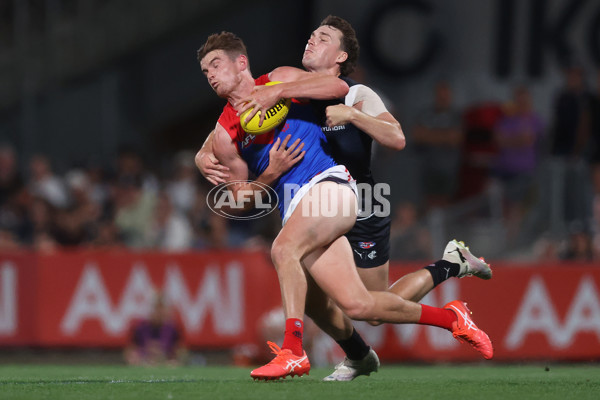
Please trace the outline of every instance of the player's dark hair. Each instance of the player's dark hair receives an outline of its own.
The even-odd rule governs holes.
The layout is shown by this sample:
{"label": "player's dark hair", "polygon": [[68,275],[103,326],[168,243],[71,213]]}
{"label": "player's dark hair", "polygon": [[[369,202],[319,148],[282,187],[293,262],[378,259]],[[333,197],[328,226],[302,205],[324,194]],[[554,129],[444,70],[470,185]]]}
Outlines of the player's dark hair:
{"label": "player's dark hair", "polygon": [[223,31],[220,33],[210,35],[206,41],[197,52],[197,58],[199,62],[209,53],[214,50],[224,50],[231,60],[235,60],[240,55],[248,56],[245,44],[243,42],[238,36],[230,32]]}
{"label": "player's dark hair", "polygon": [[359,44],[356,35],[356,33],[351,24],[347,21],[339,17],[332,15],[328,15],[320,24],[320,26],[330,26],[338,30],[342,33],[341,44],[341,49],[347,53],[348,55],[347,59],[340,65],[340,71],[341,75],[346,76],[354,71],[359,55]]}

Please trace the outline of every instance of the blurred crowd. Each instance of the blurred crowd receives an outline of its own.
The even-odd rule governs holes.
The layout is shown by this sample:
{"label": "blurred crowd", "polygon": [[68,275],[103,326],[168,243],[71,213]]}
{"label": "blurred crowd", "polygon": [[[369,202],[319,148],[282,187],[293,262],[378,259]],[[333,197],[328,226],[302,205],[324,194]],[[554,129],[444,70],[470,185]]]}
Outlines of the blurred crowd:
{"label": "blurred crowd", "polygon": [[[492,190],[499,193],[503,238],[497,242],[512,246],[523,234],[524,219],[536,209],[551,202],[553,209],[543,214],[537,210],[546,220],[538,224],[541,231],[540,238],[531,245],[534,259],[547,261],[560,259],[589,261],[600,259],[600,70],[594,78],[594,85],[588,85],[585,70],[577,64],[564,69],[564,84],[555,94],[549,119],[544,119],[538,111],[528,86],[523,84],[513,88],[511,100],[483,102],[460,109],[453,104],[452,87],[442,80],[435,85],[431,106],[422,111],[411,131],[407,133],[407,143],[413,145],[420,164],[420,192],[422,200],[417,203],[408,201],[397,203],[392,232],[392,253],[396,258],[425,259],[431,246],[430,233],[423,224],[423,218],[436,208],[446,209],[468,201]],[[551,232],[548,214],[553,214],[564,226],[564,232]],[[539,174],[543,162],[546,168],[546,175]],[[543,199],[544,196],[556,196],[553,200]],[[403,239],[409,236],[414,239],[409,242]]]}
{"label": "blurred crowd", "polygon": [[129,148],[120,149],[113,170],[98,167],[74,168],[61,175],[55,173],[48,158],[40,154],[32,156],[28,162],[27,174],[22,174],[18,167],[17,155],[12,147],[5,144],[0,146],[0,250],[27,248],[43,251],[51,251],[58,248],[107,248],[154,249],[168,251],[231,247],[250,245],[260,246],[260,234],[255,239],[253,232],[261,227],[238,226],[212,213],[206,205],[208,185],[196,170],[193,152],[181,152],[174,157],[171,168],[161,178],[145,165],[140,154]]}
{"label": "blurred crowd", "polygon": [[[585,71],[576,65],[566,69],[564,86],[557,91],[550,120],[544,120],[537,111],[529,89],[526,85],[515,86],[511,101],[492,101],[459,109],[454,105],[451,86],[446,82],[437,82],[432,97],[432,105],[417,116],[415,126],[403,126],[409,146],[419,160],[420,202],[399,200],[392,206],[392,258],[421,260],[430,258],[431,234],[423,223],[423,217],[435,209],[451,207],[494,187],[501,191],[506,237],[517,237],[524,217],[539,200],[536,178],[541,159],[553,159],[565,166],[564,218],[569,224],[563,241],[543,236],[535,246],[541,259],[600,260],[600,73],[596,78],[596,87],[586,86]],[[156,249],[164,251],[195,249],[241,248],[268,249],[280,226],[277,214],[250,222],[227,220],[211,212],[205,202],[210,185],[201,177],[194,164],[195,149],[174,154],[166,171],[155,171],[134,148],[121,148],[112,166],[80,166],[58,175],[47,155],[37,154],[23,161],[10,143],[0,143],[0,250],[27,249],[50,251],[59,248],[101,248]],[[592,188],[587,192],[581,191],[582,186]]]}

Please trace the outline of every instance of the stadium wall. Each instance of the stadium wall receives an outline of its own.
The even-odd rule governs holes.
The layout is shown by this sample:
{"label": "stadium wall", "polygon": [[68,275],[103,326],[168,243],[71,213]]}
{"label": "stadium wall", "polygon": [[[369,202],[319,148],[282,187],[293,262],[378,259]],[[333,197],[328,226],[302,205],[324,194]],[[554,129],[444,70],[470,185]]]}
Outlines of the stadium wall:
{"label": "stadium wall", "polygon": [[[20,253],[0,254],[0,347],[27,346],[54,348],[122,347],[126,344],[132,323],[148,314],[156,290],[162,291],[172,307],[176,319],[183,329],[187,345],[197,349],[231,349],[243,345],[264,346],[263,329],[265,318],[277,311],[280,304],[280,294],[276,275],[268,254],[252,252],[215,252],[178,254],[101,251],[73,251],[48,254]],[[447,281],[425,298],[424,303],[439,306],[457,298],[467,301],[477,324],[489,334],[495,345],[495,359],[503,361],[532,360],[600,360],[600,267],[590,264],[521,264],[493,263],[495,277],[488,282],[473,278]],[[359,331],[386,361],[461,361],[478,360],[480,356],[468,346],[460,344],[447,333],[437,328],[414,325],[372,327],[365,323],[357,323]],[[322,358],[334,360],[340,356],[333,341],[322,338],[315,342]],[[394,280],[406,273],[422,267],[419,263],[396,263],[391,266],[390,280]]]}

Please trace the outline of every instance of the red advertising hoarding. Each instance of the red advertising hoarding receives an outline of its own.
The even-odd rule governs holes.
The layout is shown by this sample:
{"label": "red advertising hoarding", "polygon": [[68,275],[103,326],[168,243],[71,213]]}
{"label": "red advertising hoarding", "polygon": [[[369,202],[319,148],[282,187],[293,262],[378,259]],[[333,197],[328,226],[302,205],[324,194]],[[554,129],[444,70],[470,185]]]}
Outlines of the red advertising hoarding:
{"label": "red advertising hoarding", "polygon": [[[215,252],[181,254],[75,251],[46,254],[17,253],[0,255],[0,346],[120,347],[126,344],[132,323],[148,314],[155,291],[160,290],[166,298],[183,330],[187,344],[195,348],[228,348],[249,343],[264,346],[259,327],[266,315],[281,303],[277,278],[267,253]],[[548,359],[565,360],[600,360],[600,268],[590,264],[520,265],[498,263],[493,265],[495,277],[488,281],[471,278],[449,280],[430,293],[422,302],[439,307],[455,298],[467,301],[477,324],[488,333],[494,343],[496,360]],[[459,343],[444,329],[417,325],[388,325],[375,327],[359,322],[356,327],[384,360],[477,360],[481,357],[467,345]],[[315,342],[324,360],[335,360],[339,353],[334,342],[320,337]],[[413,263],[391,266],[390,281],[422,266]]]}

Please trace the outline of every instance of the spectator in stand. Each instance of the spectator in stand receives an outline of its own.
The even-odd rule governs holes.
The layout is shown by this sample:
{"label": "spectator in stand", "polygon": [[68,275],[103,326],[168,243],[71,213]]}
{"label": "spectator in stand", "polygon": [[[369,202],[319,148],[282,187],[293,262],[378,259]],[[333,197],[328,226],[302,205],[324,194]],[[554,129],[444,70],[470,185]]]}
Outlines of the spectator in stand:
{"label": "spectator in stand", "polygon": [[159,189],[159,183],[155,175],[146,169],[141,154],[129,146],[123,146],[119,151],[117,158],[117,179],[123,176],[129,177],[134,176],[139,176],[141,183],[141,187],[145,192],[149,192],[155,195]]}
{"label": "spectator in stand", "polygon": [[93,248],[102,249],[108,249],[112,250],[124,248],[125,247],[121,232],[112,219],[101,218],[97,223],[97,231],[96,235],[90,244]]}
{"label": "spectator in stand", "polygon": [[44,156],[40,154],[33,156],[30,161],[30,175],[28,184],[29,190],[33,196],[39,197],[45,199],[53,206],[57,208],[63,208],[67,207],[69,200],[66,188],[62,180],[53,173],[49,160]]}
{"label": "spectator in stand", "polygon": [[591,235],[585,224],[579,221],[574,221],[570,224],[569,235],[564,248],[560,256],[561,259],[571,261],[578,261],[589,262],[594,260],[594,254]]}
{"label": "spectator in stand", "polygon": [[154,301],[149,317],[136,323],[132,331],[129,344],[125,350],[124,355],[126,361],[128,365],[144,365],[148,366],[157,365],[167,365],[174,366],[183,364],[187,355],[187,351],[183,344],[183,340],[180,329],[176,325],[171,316],[170,311],[162,296],[158,295]]}
{"label": "spectator in stand", "polygon": [[0,143],[0,207],[9,202],[10,198],[16,195],[24,185],[23,180],[18,170],[16,153],[13,147],[6,143]]}
{"label": "spectator in stand", "polygon": [[564,180],[560,181],[564,185],[565,201],[564,213],[566,221],[586,220],[591,217],[589,170],[587,159],[592,148],[590,143],[593,112],[591,108],[593,103],[593,96],[586,87],[584,71],[579,65],[572,65],[564,70],[565,85],[559,92],[554,105],[552,114],[554,118],[552,129],[551,154],[555,157],[555,163],[559,171],[564,171]]}
{"label": "spectator in stand", "polygon": [[17,155],[12,146],[6,143],[0,143],[0,249],[11,249],[19,247],[19,243],[23,235],[23,227],[26,221],[23,209],[19,200],[23,198],[24,190],[24,184],[17,166]]}
{"label": "spectator in stand", "polygon": [[30,203],[30,207],[28,213],[31,225],[31,235],[30,244],[34,250],[49,252],[55,250],[58,244],[54,238],[54,217],[56,213],[56,208],[47,200],[43,198],[34,197]]}
{"label": "spectator in stand", "polygon": [[514,89],[513,101],[506,106],[504,114],[497,123],[494,130],[494,140],[497,148],[497,152],[492,172],[502,188],[506,207],[507,233],[509,240],[517,236],[520,224],[527,208],[531,203],[535,171],[538,164],[539,145],[543,134],[543,125],[541,117],[535,112],[532,106],[531,94],[525,86],[519,86]]}
{"label": "spectator in stand", "polygon": [[572,65],[564,70],[565,85],[559,92],[553,107],[553,120],[551,154],[560,157],[571,159],[578,159],[582,158],[586,149],[590,135],[590,119],[591,117],[590,108],[592,101],[592,94],[586,89],[585,82],[584,71],[579,65]]}
{"label": "spectator in stand", "polygon": [[537,238],[532,247],[532,261],[543,263],[555,262],[555,261],[559,260],[560,245],[560,241],[556,240],[550,233],[546,232]]}
{"label": "spectator in stand", "polygon": [[120,230],[126,247],[139,248],[149,247],[146,233],[150,228],[152,222],[157,200],[155,193],[150,190],[144,190],[142,186],[142,177],[139,175],[121,175],[118,179],[117,186],[115,192],[115,224]]}
{"label": "spectator in stand", "polygon": [[[153,219],[150,228],[147,232],[147,241],[150,247],[167,251],[181,251],[191,247],[193,239],[191,226],[185,215],[173,206],[168,195],[164,192],[159,192]],[[193,153],[191,157],[193,161]]]}
{"label": "spectator in stand", "polygon": [[0,228],[0,251],[9,251],[18,249],[21,247],[19,242],[17,239],[15,233],[10,230],[4,228]]}
{"label": "spectator in stand", "polygon": [[90,199],[104,211],[109,202],[111,186],[110,185],[109,179],[107,179],[107,171],[100,166],[92,164],[85,169],[89,187],[89,193],[88,195]]}
{"label": "spectator in stand", "polygon": [[502,115],[502,109],[501,105],[495,102],[485,102],[469,106],[464,114],[465,138],[463,145],[463,150],[459,178],[458,198],[462,200],[480,195],[488,189],[491,169],[495,156],[497,150],[493,138],[493,133],[497,122]]}
{"label": "spectator in stand", "polygon": [[248,250],[270,252],[272,242],[276,237],[282,223],[276,213],[270,213],[270,214],[255,221],[253,235],[244,240],[241,247]]}
{"label": "spectator in stand", "polygon": [[70,202],[68,208],[58,210],[54,223],[55,227],[54,236],[58,243],[63,246],[80,246],[89,245],[97,233],[97,222],[101,214],[101,209],[99,205],[92,201],[91,196],[92,192],[90,182],[87,175],[83,170],[76,169],[67,173],[65,177],[65,181],[69,190]]}
{"label": "spectator in stand", "polygon": [[190,214],[190,218],[194,235],[193,244],[193,248],[198,249],[217,249],[227,247],[229,233],[228,224],[228,220],[218,215],[211,211],[206,202],[207,191],[203,184],[199,184],[195,200]]}
{"label": "spectator in stand", "polygon": [[390,258],[394,259],[411,260],[425,260],[431,258],[431,239],[428,230],[420,224],[418,219],[419,215],[417,208],[413,203],[406,201],[402,201],[395,206],[394,210],[390,236],[391,244],[391,249]]}
{"label": "spectator in stand", "polygon": [[455,109],[453,105],[452,90],[447,82],[443,81],[437,83],[435,87],[434,104],[428,109],[421,113],[413,132],[413,139],[421,158],[422,163],[424,191],[427,207],[434,207],[447,206],[453,199],[457,191],[458,173],[463,135],[460,112]]}
{"label": "spectator in stand", "polygon": [[173,206],[179,212],[186,215],[190,213],[195,200],[197,188],[197,181],[198,177],[194,161],[194,152],[183,151],[175,156],[175,171],[173,179],[169,179],[166,183],[166,191]]}

